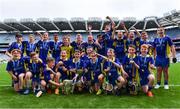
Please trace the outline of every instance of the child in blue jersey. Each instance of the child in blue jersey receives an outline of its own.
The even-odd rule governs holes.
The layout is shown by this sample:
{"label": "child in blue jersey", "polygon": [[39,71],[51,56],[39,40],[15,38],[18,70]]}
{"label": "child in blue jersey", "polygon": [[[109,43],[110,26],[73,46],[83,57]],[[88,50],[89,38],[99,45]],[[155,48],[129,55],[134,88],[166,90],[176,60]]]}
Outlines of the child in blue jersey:
{"label": "child in blue jersey", "polygon": [[60,73],[61,74],[60,79],[62,82],[66,79],[72,79],[72,77],[69,72],[69,67],[71,63],[70,59],[67,58],[67,52],[64,50],[62,50],[60,55],[61,55],[56,61],[56,66],[55,71]]}
{"label": "child in blue jersey", "polygon": [[91,90],[97,92],[96,95],[100,95],[102,91],[102,84],[104,79],[104,75],[102,73],[102,58],[98,57],[97,56],[96,52],[94,51],[92,51],[91,54],[91,58],[87,66],[88,71],[90,72],[91,78],[91,85],[93,90]]}
{"label": "child in blue jersey", "polygon": [[[67,58],[67,55],[66,50],[62,50],[60,56],[56,61],[56,65],[55,70],[56,72],[60,73],[60,82],[62,82],[63,84],[64,80],[68,80],[72,79],[72,75],[70,75],[69,68],[69,67],[71,63],[70,59]],[[64,95],[64,89],[62,86],[62,92]]]}
{"label": "child in blue jersey", "polygon": [[40,87],[41,83],[42,75],[43,77],[43,72],[46,67],[46,66],[38,56],[39,55],[35,52],[31,52],[30,57],[24,58],[25,59],[26,67],[25,84],[26,82],[26,92],[25,90],[24,94],[29,94],[30,90],[31,81],[32,79],[32,87],[34,90],[37,86]]}
{"label": "child in blue jersey", "polygon": [[164,89],[169,89],[168,82],[169,74],[168,70],[170,62],[170,54],[172,53],[173,60],[174,64],[177,60],[175,54],[176,56],[176,53],[174,45],[172,41],[169,37],[165,35],[165,31],[163,27],[159,27],[161,28],[158,28],[157,33],[159,37],[154,39],[153,45],[155,50],[154,51],[155,61],[155,65],[157,68],[157,83],[155,87],[155,89],[157,89],[160,87],[161,81],[161,77],[163,71],[164,74]]}
{"label": "child in blue jersey", "polygon": [[123,31],[122,33],[121,31],[117,33],[117,37],[119,38],[115,39],[114,38],[113,47],[115,51],[116,59],[117,57],[122,64],[122,62],[126,54],[127,50],[127,37],[125,36],[123,36]]}
{"label": "child in blue jersey", "polygon": [[47,40],[49,40],[49,36],[47,32],[45,33],[44,33],[42,37],[43,37],[42,40],[39,40],[36,45],[36,51],[37,51],[39,55],[39,59],[40,57],[44,63],[46,63],[46,59],[50,54],[49,55],[50,49],[49,41]]}
{"label": "child in blue jersey", "polygon": [[36,48],[36,46],[35,39],[33,34],[30,34],[29,37],[29,41],[24,41],[25,45],[24,43],[24,51],[26,55],[26,56],[30,56],[31,52],[35,52]]}
{"label": "child in blue jersey", "polygon": [[98,34],[97,37],[97,43],[99,43],[100,47],[98,47],[97,53],[98,53],[102,55],[106,55],[106,50],[104,41],[103,36],[102,34]]}
{"label": "child in blue jersey", "polygon": [[20,35],[19,33],[15,35],[16,42],[12,42],[5,54],[10,57],[12,57],[11,51],[14,49],[19,49],[21,52],[21,56],[23,56],[24,50],[24,43],[21,33]]}
{"label": "child in blue jersey", "polygon": [[129,45],[128,48],[128,54],[124,57],[123,62],[124,69],[127,73],[129,75],[124,77],[126,80],[127,86],[129,90],[127,91],[130,91],[130,95],[131,93],[131,89],[133,93],[134,91],[135,93],[134,93],[136,96],[136,92],[135,92],[134,88],[136,87],[138,80],[138,76],[137,72],[138,74],[139,64],[138,57],[136,55],[136,47],[133,45]]}
{"label": "child in blue jersey", "polygon": [[154,76],[151,70],[151,69],[155,69],[154,62],[153,58],[152,57],[148,55],[148,45],[144,44],[142,45],[141,46],[141,53],[138,57],[139,61],[139,68],[138,72],[139,70],[140,83],[143,90],[143,92],[147,94],[147,96],[152,97],[153,97],[153,95],[151,91],[151,90],[153,86],[155,77]]}
{"label": "child in blue jersey", "polygon": [[85,66],[85,71],[83,76],[87,85],[88,88],[90,85],[91,77],[90,73],[91,74],[89,70],[88,72],[87,65],[89,64],[91,57],[91,52],[93,52],[93,50],[94,50],[92,46],[88,46],[86,50],[86,54],[82,55],[81,58],[83,61],[86,67]]}
{"label": "child in blue jersey", "polygon": [[107,59],[106,59],[107,61],[105,62],[103,67],[104,71],[106,74],[107,79],[108,83],[113,84],[111,85],[116,86],[116,90],[120,91],[119,90],[125,83],[125,81],[123,77],[121,76],[120,72],[121,70],[122,74],[127,76],[127,74],[124,70],[123,67],[117,58],[115,58],[114,49],[108,49],[107,54]]}
{"label": "child in blue jersey", "polygon": [[55,59],[59,57],[60,57],[60,48],[62,44],[63,43],[59,41],[59,39],[58,34],[54,34],[54,41],[51,41],[49,42],[50,48],[51,53],[53,58]]}
{"label": "child in blue jersey", "polygon": [[79,50],[75,50],[74,57],[71,61],[71,64],[69,65],[69,69],[71,77],[70,79],[73,79],[75,90],[77,88],[78,91],[81,92],[83,88],[83,84],[82,77],[84,72],[85,64],[83,61],[83,60],[80,59],[81,54]]}
{"label": "child in blue jersey", "polygon": [[85,46],[85,51],[87,51],[87,47],[89,46],[93,47],[93,49],[97,51],[100,47],[99,43],[98,43],[95,41],[93,36],[92,35],[88,35],[88,41],[83,44],[84,48]]}
{"label": "child in blue jersey", "polygon": [[106,19],[108,19],[110,22],[110,24],[105,25],[105,30],[104,28],[105,32],[103,35],[102,34],[104,44],[105,52],[106,55],[108,49],[111,48],[112,48],[113,44],[113,37],[112,39],[114,29],[113,28],[115,27],[115,23],[114,22],[111,18],[112,17],[107,16]]}
{"label": "child in blue jersey", "polygon": [[6,69],[12,78],[13,82],[14,89],[15,91],[21,93],[19,94],[23,94],[24,90],[23,89],[23,84],[25,73],[25,66],[24,61],[21,57],[21,51],[18,49],[14,49],[11,51],[12,59],[9,61],[8,61]]}
{"label": "child in blue jersey", "polygon": [[148,39],[148,35],[146,31],[143,31],[141,34],[140,46],[144,44],[147,44],[149,46],[148,49],[148,53],[151,57],[153,54],[153,42],[149,41]]}
{"label": "child in blue jersey", "polygon": [[59,93],[59,87],[63,85],[59,83],[59,81],[60,73],[58,72],[54,72],[53,69],[55,65],[55,60],[51,57],[47,57],[46,62],[47,60],[47,64],[46,68],[43,73],[44,74],[44,78],[45,79],[41,80],[41,84],[43,89],[47,88],[48,89],[47,92],[50,93],[51,93],[51,88],[50,90],[52,84],[53,85],[55,86],[55,94],[58,95]]}
{"label": "child in blue jersey", "polygon": [[76,40],[71,43],[71,46],[75,49],[73,50],[78,50],[82,51],[85,50],[83,39],[81,34],[77,34],[76,36]]}

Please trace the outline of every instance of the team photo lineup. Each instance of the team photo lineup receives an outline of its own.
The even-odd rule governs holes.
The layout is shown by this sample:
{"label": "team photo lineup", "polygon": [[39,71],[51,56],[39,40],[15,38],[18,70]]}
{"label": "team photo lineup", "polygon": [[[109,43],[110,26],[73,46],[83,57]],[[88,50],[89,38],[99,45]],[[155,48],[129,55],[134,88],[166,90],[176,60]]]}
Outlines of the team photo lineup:
{"label": "team photo lineup", "polygon": [[[105,18],[111,22],[104,27],[105,32],[96,36],[93,36],[92,31],[92,26],[88,24],[88,32],[87,41],[84,41],[81,34],[77,33],[75,41],[70,41],[71,34],[63,35],[61,39],[58,34],[53,34],[53,40],[49,40],[49,33],[47,32],[42,33],[38,32],[34,34],[29,34],[29,40],[23,40],[23,35],[18,32],[15,36],[16,41],[12,42],[5,54],[10,57],[6,67],[6,70],[12,79],[12,89],[19,94],[27,95],[31,93],[38,97],[53,93],[57,95],[79,94],[88,93],[97,95],[106,94],[119,96],[124,89],[127,94],[134,95],[138,95],[139,92],[143,92],[145,96],[152,97],[157,95],[152,94],[152,90],[159,89],[162,85],[165,91],[169,89],[169,74],[168,69],[170,66],[170,62],[177,63],[175,47],[170,37],[166,35],[164,27],[157,28],[157,36],[150,42],[146,31],[139,32],[134,26],[130,29],[134,31],[128,31],[125,24],[122,21],[120,25],[125,30],[123,31],[116,32],[117,26],[111,18],[108,16]],[[37,37],[41,40],[35,41]],[[164,80],[161,80],[162,76],[164,76]]]}

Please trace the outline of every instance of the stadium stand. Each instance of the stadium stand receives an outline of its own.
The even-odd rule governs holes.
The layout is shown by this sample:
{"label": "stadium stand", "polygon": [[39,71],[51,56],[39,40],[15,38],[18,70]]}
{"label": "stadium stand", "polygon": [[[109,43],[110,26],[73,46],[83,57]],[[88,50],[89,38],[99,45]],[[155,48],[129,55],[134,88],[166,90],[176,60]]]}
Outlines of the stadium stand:
{"label": "stadium stand", "polygon": [[[85,41],[87,40],[88,30],[88,25],[92,25],[92,32],[94,37],[96,38],[97,34],[104,32],[104,29],[105,25],[109,24],[108,20],[97,17],[91,17],[86,20],[84,18],[78,17],[74,17],[69,20],[65,18],[55,18],[52,20],[48,18],[39,18],[36,20],[34,20],[30,18],[24,18],[19,21],[15,19],[6,19],[2,22],[0,22],[0,53],[4,53],[7,48],[9,44],[15,40],[14,37],[17,32],[21,32],[23,35],[24,40],[28,40],[28,35],[31,34],[35,33],[36,31],[43,32],[49,32],[50,34],[50,38],[51,40],[54,33],[58,33],[61,38],[64,34],[71,34],[71,41],[75,40],[75,36],[77,33],[81,33],[83,37],[84,42]],[[133,26],[139,30],[137,31],[143,31],[143,30],[147,31],[149,36],[150,40],[154,40],[152,39],[157,36],[156,31],[159,26],[163,26],[166,30],[166,34],[172,38],[175,44],[177,52],[179,53],[180,51],[180,11],[179,11],[174,10],[169,13],[165,13],[163,17],[150,16],[145,18],[141,20],[137,20],[136,18],[132,17],[127,17],[122,20],[121,20],[117,17],[112,17],[112,21],[113,19],[115,23],[118,26],[117,31],[124,31],[122,27],[121,26],[121,22],[125,22],[124,23],[129,31]]]}

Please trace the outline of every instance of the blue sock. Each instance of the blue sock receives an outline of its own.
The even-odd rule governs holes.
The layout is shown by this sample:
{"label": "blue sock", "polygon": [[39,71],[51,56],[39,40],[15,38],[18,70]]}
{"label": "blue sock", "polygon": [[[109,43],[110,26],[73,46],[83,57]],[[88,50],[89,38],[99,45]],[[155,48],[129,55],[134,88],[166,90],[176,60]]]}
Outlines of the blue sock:
{"label": "blue sock", "polygon": [[168,81],[166,79],[164,82],[164,85],[168,85]]}
{"label": "blue sock", "polygon": [[151,91],[152,90],[152,86],[148,86],[148,91]]}
{"label": "blue sock", "polygon": [[162,82],[157,82],[158,85],[162,84],[160,83]]}

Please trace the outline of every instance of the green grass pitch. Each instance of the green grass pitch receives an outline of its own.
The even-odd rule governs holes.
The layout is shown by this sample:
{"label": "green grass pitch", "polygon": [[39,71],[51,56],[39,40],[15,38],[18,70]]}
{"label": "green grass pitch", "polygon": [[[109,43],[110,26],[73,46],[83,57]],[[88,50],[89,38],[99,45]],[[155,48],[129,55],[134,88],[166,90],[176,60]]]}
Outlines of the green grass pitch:
{"label": "green grass pitch", "polygon": [[71,108],[123,108],[173,108],[180,108],[180,63],[176,63],[178,64],[171,64],[170,70],[170,79],[169,84],[173,85],[177,85],[175,86],[170,86],[170,90],[164,90],[163,87],[157,90],[153,89],[154,97],[150,98],[141,93],[137,96],[131,96],[127,94],[122,94],[121,96],[107,95],[102,94],[104,95],[97,96],[94,94],[82,94],[66,95],[62,95],[46,94],[39,98],[36,98],[33,94],[27,95],[20,95],[14,92],[11,86],[5,86],[7,85],[11,85],[11,81],[10,77],[6,71],[5,70],[6,64],[4,64],[0,65],[0,108]]}

